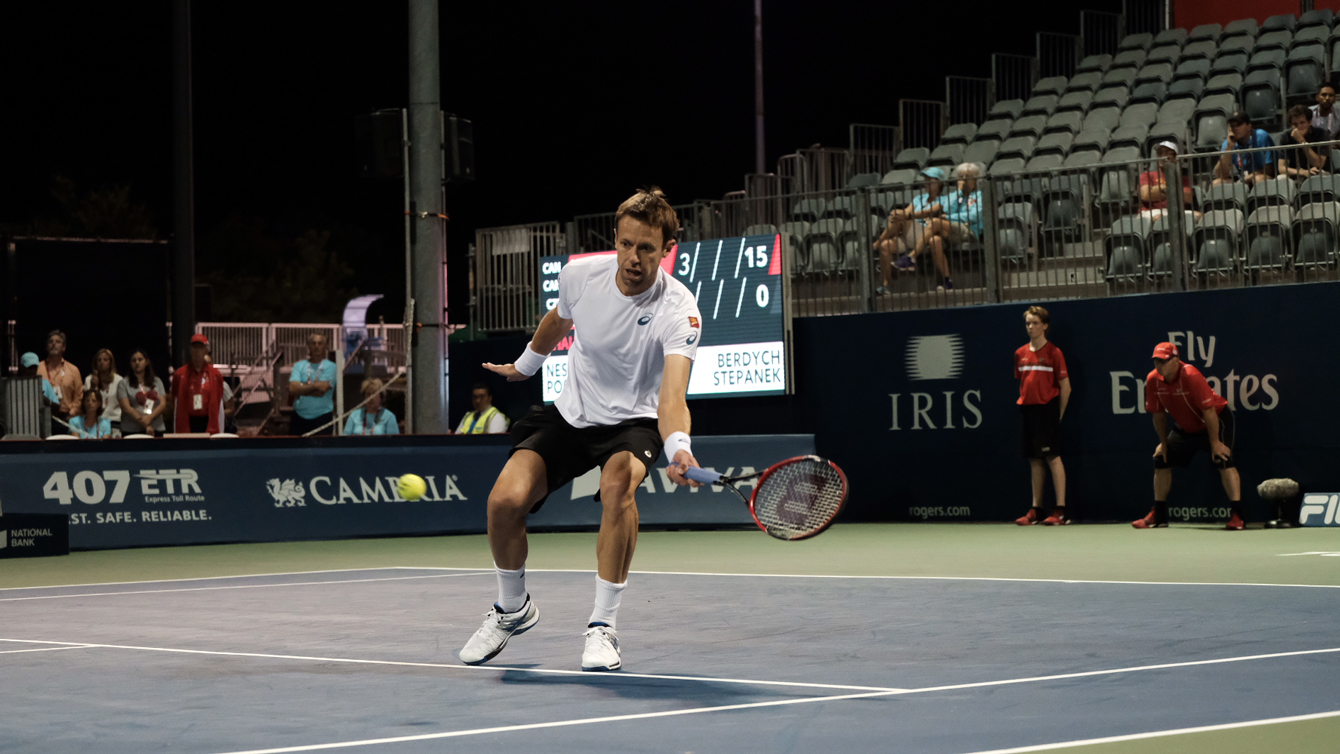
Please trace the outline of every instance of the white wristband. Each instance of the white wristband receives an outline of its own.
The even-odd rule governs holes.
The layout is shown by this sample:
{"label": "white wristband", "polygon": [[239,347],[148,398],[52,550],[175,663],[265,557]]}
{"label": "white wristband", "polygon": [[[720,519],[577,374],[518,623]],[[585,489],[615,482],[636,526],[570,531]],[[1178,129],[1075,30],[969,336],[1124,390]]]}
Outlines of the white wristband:
{"label": "white wristband", "polygon": [[675,463],[674,459],[676,454],[680,450],[684,450],[692,454],[690,437],[685,432],[677,431],[672,433],[665,441],[664,446],[665,455],[669,464]]}
{"label": "white wristband", "polygon": [[531,348],[529,344],[523,349],[523,353],[515,360],[514,365],[518,372],[528,377],[533,375],[543,366],[546,356],[538,353]]}

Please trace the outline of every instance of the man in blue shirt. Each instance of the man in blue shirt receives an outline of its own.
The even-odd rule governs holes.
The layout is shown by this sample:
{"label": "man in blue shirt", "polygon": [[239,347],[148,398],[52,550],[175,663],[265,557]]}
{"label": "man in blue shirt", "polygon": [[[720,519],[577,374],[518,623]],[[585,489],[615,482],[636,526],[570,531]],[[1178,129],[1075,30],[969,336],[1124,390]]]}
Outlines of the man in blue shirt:
{"label": "man in blue shirt", "polygon": [[1241,152],[1237,150],[1275,147],[1274,142],[1266,131],[1254,128],[1251,118],[1247,113],[1239,111],[1232,114],[1228,120],[1229,127],[1227,137],[1220,147],[1224,153],[1216,165],[1214,186],[1239,181],[1251,187],[1258,181],[1273,178],[1276,170],[1276,161],[1273,150],[1267,149],[1251,152]]}
{"label": "man in blue shirt", "polygon": [[[289,394],[296,397],[294,405],[295,413],[291,420],[290,434],[301,436],[332,421],[334,417],[334,382],[337,378],[336,365],[327,358],[327,337],[319,332],[308,335],[309,358],[294,365],[289,386]],[[333,425],[315,433],[323,435],[333,434]]]}

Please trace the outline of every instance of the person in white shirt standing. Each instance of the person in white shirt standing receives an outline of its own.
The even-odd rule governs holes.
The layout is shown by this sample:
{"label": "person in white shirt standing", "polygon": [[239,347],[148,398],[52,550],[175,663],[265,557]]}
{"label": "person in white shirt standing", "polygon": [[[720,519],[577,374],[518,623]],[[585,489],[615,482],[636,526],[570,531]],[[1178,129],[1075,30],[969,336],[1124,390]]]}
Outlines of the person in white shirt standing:
{"label": "person in white shirt standing", "polygon": [[473,665],[489,661],[505,647],[510,637],[532,628],[540,616],[526,589],[524,569],[527,555],[526,516],[538,510],[549,493],[598,465],[601,469],[598,499],[603,508],[596,550],[598,566],[595,607],[588,622],[581,669],[600,672],[622,667],[616,620],[637,538],[639,520],[634,493],[662,451],[668,462],[668,475],[676,484],[698,486],[683,476],[688,467],[699,465],[692,453],[686,390],[701,331],[701,317],[692,293],[659,266],[673,248],[680,223],[660,189],[641,190],[620,205],[615,217],[616,254],[573,260],[560,272],[558,306],[545,315],[529,345],[515,363],[482,365],[512,381],[524,380],[540,369],[546,356],[576,326],[574,342],[569,351],[567,381],[555,405],[533,411],[513,426],[514,448],[488,499],[488,531],[498,582],[498,599],[484,623],[459,652],[460,661]]}

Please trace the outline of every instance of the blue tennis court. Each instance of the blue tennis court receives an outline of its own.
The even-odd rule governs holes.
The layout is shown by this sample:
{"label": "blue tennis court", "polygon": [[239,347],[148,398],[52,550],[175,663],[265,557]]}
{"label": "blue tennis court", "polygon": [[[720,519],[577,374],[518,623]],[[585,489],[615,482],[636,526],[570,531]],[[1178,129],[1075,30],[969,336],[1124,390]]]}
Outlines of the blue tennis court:
{"label": "blue tennis court", "polygon": [[880,577],[823,577],[635,572],[619,617],[625,669],[612,674],[581,673],[579,663],[593,573],[578,571],[531,571],[530,586],[542,620],[487,666],[463,667],[453,654],[477,626],[495,593],[491,570],[382,568],[240,577],[0,590],[5,619],[0,650],[6,729],[0,752],[295,752],[345,748],[387,752],[472,751],[487,745],[538,751],[896,751],[956,754],[1041,747],[1243,722],[1340,714],[1340,642],[1335,631],[1340,591],[1332,587]]}

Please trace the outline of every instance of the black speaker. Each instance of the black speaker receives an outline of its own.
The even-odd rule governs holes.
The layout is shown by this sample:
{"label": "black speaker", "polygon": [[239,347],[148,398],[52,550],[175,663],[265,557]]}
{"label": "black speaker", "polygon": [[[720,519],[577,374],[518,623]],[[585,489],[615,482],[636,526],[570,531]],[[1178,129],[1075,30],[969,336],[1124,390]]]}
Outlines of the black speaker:
{"label": "black speaker", "polygon": [[370,178],[392,178],[402,176],[404,159],[403,148],[403,118],[401,109],[387,109],[355,117],[355,131],[358,144],[360,171],[362,176]]}
{"label": "black speaker", "polygon": [[472,121],[444,113],[444,185],[462,185],[474,180],[474,163],[473,130]]}

